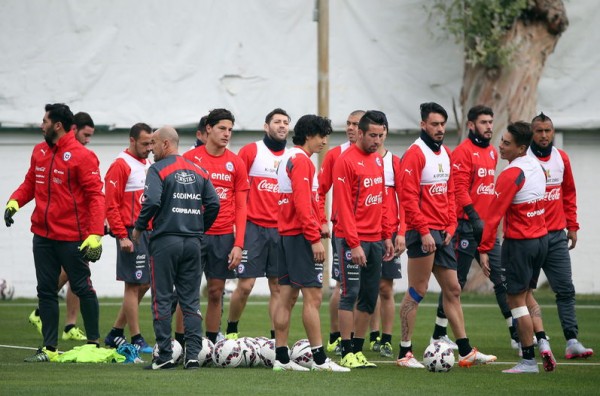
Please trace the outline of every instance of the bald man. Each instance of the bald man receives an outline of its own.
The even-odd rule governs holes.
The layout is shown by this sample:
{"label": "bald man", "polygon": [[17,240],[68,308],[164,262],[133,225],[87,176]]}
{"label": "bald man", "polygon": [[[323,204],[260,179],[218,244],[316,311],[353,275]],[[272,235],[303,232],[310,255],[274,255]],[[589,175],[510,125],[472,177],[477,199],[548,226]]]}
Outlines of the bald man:
{"label": "bald man", "polygon": [[171,305],[174,285],[184,316],[185,340],[184,369],[196,369],[200,367],[197,357],[201,347],[201,319],[199,301],[199,294],[202,268],[200,247],[202,235],[210,228],[216,218],[220,206],[218,197],[206,171],[178,154],[179,137],[175,129],[167,126],[159,129],[154,134],[154,155],[155,163],[148,169],[143,204],[131,238],[135,244],[152,219],[153,229],[149,244],[151,274],[153,323],[159,354],[146,369],[154,370],[171,369],[176,367],[172,354],[171,339]]}

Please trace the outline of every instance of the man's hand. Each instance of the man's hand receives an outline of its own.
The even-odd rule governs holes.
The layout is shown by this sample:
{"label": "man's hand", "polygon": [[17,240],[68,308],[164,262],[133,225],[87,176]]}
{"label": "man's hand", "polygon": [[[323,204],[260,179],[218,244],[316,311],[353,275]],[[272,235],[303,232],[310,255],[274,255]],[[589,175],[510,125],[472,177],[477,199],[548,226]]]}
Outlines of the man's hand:
{"label": "man's hand", "polygon": [[121,238],[123,239],[119,239],[119,242],[121,251],[131,253],[135,252],[134,251],[134,246],[132,241],[128,238]]}
{"label": "man's hand", "polygon": [[228,256],[228,269],[231,270],[235,269],[241,261],[242,257],[242,248],[238,246],[234,246],[229,255]]}
{"label": "man's hand", "polygon": [[445,246],[449,245],[452,239],[452,234],[446,231],[445,231],[441,234],[444,236],[443,245]]}
{"label": "man's hand", "polygon": [[399,233],[396,237],[395,242],[395,247],[394,245],[395,251],[395,255],[399,257],[406,249],[406,245],[405,236],[403,235],[399,235]]}
{"label": "man's hand", "polygon": [[9,200],[6,206],[4,216],[6,227],[10,227],[14,222],[12,218],[15,213],[19,210],[19,205],[17,201],[15,200]]}
{"label": "man's hand", "polygon": [[102,252],[102,243],[101,245],[102,237],[99,235],[92,234],[87,237],[79,248],[79,250],[83,252],[83,257],[90,261],[94,262],[100,259]]}
{"label": "man's hand", "polygon": [[489,257],[487,253],[480,253],[480,258],[479,262],[483,272],[485,276],[489,278],[491,272],[490,270],[489,261]]}
{"label": "man's hand", "polygon": [[472,204],[464,206],[463,210],[467,214],[469,223],[471,224],[473,231],[473,236],[475,240],[478,244],[481,243],[482,236],[484,227],[484,223],[479,216],[477,212],[474,208]]}
{"label": "man's hand", "polygon": [[139,243],[139,239],[141,236],[142,231],[134,228],[132,232],[131,238],[132,242],[136,245]]}
{"label": "man's hand", "polygon": [[325,250],[323,245],[321,241],[312,244],[311,246],[313,254],[313,258],[315,263],[323,263],[325,260]]}
{"label": "man's hand", "polygon": [[331,235],[328,223],[325,223],[321,225],[321,238],[330,238]]}
{"label": "man's hand", "polygon": [[423,251],[428,253],[432,253],[436,251],[436,246],[435,241],[431,234],[427,232],[427,234],[421,236],[422,249]]}
{"label": "man's hand", "polygon": [[360,266],[366,266],[367,262],[366,261],[366,256],[363,249],[362,248],[360,244],[356,247],[351,249],[351,260],[353,264],[356,264]]}
{"label": "man's hand", "polygon": [[388,262],[386,261],[391,261],[394,257],[394,246],[391,240],[392,239],[385,239],[383,243],[384,243],[384,252],[383,261]]}
{"label": "man's hand", "polygon": [[570,242],[568,249],[570,250],[575,248],[577,241],[577,231],[575,230],[569,230],[567,233],[567,237]]}

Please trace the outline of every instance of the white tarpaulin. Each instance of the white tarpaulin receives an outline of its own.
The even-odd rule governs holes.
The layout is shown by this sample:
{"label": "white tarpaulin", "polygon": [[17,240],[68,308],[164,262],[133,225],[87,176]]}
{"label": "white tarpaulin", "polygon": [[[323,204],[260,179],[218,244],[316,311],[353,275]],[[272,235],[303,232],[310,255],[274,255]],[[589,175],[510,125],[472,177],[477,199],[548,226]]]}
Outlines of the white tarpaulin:
{"label": "white tarpaulin", "polygon": [[[66,102],[75,111],[89,111],[97,124],[127,127],[140,120],[155,125],[171,124],[178,125],[194,124],[210,108],[225,107],[233,111],[237,118],[236,129],[261,129],[265,113],[276,107],[284,107],[296,120],[301,114],[317,112],[317,25],[313,20],[315,2],[306,0],[232,0],[224,1],[172,0],[30,0],[3,0],[0,4],[0,122],[4,127],[40,123],[40,111],[47,102]],[[352,1],[330,0],[330,117],[339,128],[348,112],[356,108],[377,108],[387,113],[392,129],[414,129],[418,124],[418,103],[434,100],[450,109],[452,98],[458,98],[462,82],[462,50],[453,40],[442,35],[425,9],[430,0],[392,0]],[[559,128],[600,128],[600,113],[591,110],[600,107],[600,92],[598,88],[600,55],[592,38],[600,37],[600,26],[594,20],[600,9],[600,1],[566,1],[570,25],[547,64],[540,86],[539,108],[550,114]]]}

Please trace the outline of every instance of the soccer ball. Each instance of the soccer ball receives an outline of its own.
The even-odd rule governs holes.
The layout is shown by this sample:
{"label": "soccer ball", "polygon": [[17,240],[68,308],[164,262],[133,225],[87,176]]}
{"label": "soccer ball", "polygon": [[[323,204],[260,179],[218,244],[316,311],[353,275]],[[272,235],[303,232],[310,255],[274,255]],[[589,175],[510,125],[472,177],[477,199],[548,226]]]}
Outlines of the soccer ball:
{"label": "soccer ball", "polygon": [[300,339],[292,346],[290,354],[290,359],[296,363],[304,367],[309,368],[311,367],[313,361],[313,357],[311,347],[308,339]]}
{"label": "soccer ball", "polygon": [[275,348],[275,339],[269,339],[261,344],[259,352],[263,365],[267,367],[272,367],[276,359]]}
{"label": "soccer ball", "polygon": [[0,279],[0,300],[10,300],[13,298],[14,294],[14,288],[13,284],[9,281],[5,279]]}
{"label": "soccer ball", "polygon": [[213,362],[214,348],[214,344],[206,337],[202,337],[201,349],[198,355],[199,364],[203,367],[211,365]]}
{"label": "soccer ball", "polygon": [[451,346],[441,342],[432,342],[426,349],[423,356],[423,363],[428,370],[432,372],[447,372],[452,368],[455,362],[455,356]]}
{"label": "soccer ball", "polygon": [[242,337],[236,340],[241,347],[242,360],[240,366],[245,367],[254,367],[258,365],[261,361],[261,359],[258,351],[260,347],[255,342],[254,338],[246,337]]}
{"label": "soccer ball", "polygon": [[[179,360],[183,353],[183,349],[181,345],[177,340],[173,339],[172,340],[172,358],[175,363]],[[153,350],[153,357],[154,359],[158,359],[159,355],[159,348],[158,344],[155,344]]]}
{"label": "soccer ball", "polygon": [[236,367],[240,365],[242,361],[242,353],[240,345],[236,340],[227,339],[223,339],[215,344],[215,348],[213,358],[214,363],[218,367]]}

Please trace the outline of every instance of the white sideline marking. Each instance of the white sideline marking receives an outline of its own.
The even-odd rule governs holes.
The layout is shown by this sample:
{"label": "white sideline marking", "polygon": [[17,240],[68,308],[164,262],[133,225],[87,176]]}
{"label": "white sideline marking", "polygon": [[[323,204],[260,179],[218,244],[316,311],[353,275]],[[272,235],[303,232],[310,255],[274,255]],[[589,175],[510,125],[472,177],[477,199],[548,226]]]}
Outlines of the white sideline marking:
{"label": "white sideline marking", "polygon": [[[579,362],[557,362],[557,366],[600,366],[600,363],[577,361]],[[512,362],[499,362],[498,361],[494,362],[488,363],[488,365],[514,365],[518,363],[518,361]],[[395,360],[378,361],[372,360],[368,360],[371,362],[377,364],[396,364]],[[537,365],[543,365],[540,361]],[[472,367],[477,367],[476,365]]]}

